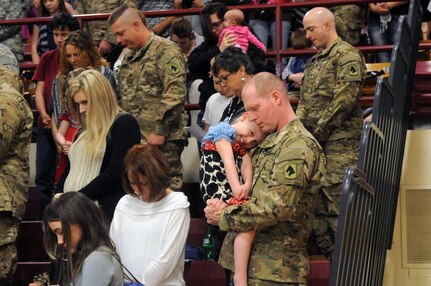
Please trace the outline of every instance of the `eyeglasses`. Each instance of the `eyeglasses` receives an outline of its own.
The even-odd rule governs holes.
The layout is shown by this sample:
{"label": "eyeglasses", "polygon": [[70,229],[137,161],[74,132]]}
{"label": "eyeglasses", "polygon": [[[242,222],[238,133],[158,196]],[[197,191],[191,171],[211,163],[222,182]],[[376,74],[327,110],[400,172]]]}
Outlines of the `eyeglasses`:
{"label": "eyeglasses", "polygon": [[224,22],[222,21],[216,21],[218,22],[214,22],[211,24],[213,28],[217,28]]}
{"label": "eyeglasses", "polygon": [[217,84],[226,83],[228,82],[228,78],[232,73],[232,72],[224,76],[213,76],[213,81]]}
{"label": "eyeglasses", "polygon": [[233,73],[231,71],[230,73],[224,76],[218,76],[220,84],[222,82],[226,83],[228,81],[228,77]]}

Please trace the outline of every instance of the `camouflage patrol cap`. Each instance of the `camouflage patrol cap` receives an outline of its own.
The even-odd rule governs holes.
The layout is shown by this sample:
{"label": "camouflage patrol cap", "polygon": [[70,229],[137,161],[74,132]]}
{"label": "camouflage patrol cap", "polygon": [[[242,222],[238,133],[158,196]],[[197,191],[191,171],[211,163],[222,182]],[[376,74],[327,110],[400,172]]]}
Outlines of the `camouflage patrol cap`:
{"label": "camouflage patrol cap", "polygon": [[19,66],[18,61],[15,55],[8,47],[3,44],[0,44],[0,64],[4,65],[5,66],[12,71],[18,75],[19,73]]}

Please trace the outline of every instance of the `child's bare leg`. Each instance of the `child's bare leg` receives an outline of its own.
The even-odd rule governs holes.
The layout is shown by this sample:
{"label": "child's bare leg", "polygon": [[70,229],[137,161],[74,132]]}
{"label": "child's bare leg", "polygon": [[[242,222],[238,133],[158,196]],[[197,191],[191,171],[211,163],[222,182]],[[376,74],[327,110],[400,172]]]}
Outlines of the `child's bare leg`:
{"label": "child's bare leg", "polygon": [[251,250],[251,246],[255,235],[255,230],[251,231],[238,233],[236,237],[234,243],[234,282],[235,286],[247,286],[247,279],[248,263]]}

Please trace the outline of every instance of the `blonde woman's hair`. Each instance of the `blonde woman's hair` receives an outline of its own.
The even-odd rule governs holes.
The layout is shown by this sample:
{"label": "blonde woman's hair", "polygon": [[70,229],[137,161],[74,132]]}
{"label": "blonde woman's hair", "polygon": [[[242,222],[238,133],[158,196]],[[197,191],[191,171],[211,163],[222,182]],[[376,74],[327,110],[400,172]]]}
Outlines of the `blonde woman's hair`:
{"label": "blonde woman's hair", "polygon": [[[108,80],[98,71],[90,69],[83,72],[70,82],[68,90],[68,98],[70,98],[69,107],[76,116],[82,129],[81,136],[86,136],[86,150],[90,159],[94,159],[99,156],[106,143],[106,139],[112,124],[120,110],[116,100],[114,92]],[[87,100],[87,111],[85,116],[79,112],[79,105],[74,102],[74,97],[79,92],[85,93]]]}

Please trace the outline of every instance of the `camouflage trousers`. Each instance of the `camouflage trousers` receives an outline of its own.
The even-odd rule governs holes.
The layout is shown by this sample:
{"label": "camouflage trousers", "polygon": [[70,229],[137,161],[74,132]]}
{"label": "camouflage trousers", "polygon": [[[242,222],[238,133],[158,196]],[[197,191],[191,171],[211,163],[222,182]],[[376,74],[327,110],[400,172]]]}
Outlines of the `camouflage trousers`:
{"label": "camouflage trousers", "polygon": [[167,158],[169,162],[170,166],[170,170],[171,182],[170,188],[175,191],[180,191],[183,183],[183,168],[181,160],[181,154],[184,149],[184,143],[180,139],[176,141],[171,141],[165,142],[164,147],[163,145],[162,151]]}
{"label": "camouflage trousers", "polygon": [[337,226],[341,196],[341,189],[346,167],[357,165],[359,150],[359,139],[343,139],[335,141],[328,141],[323,147],[326,158],[326,175],[324,185],[318,194],[316,206],[314,213],[313,224],[313,234],[321,252],[326,256],[330,256],[334,243]]}
{"label": "camouflage trousers", "polygon": [[[308,284],[292,283],[277,282],[271,281],[266,281],[254,278],[248,278],[247,285],[250,286],[294,286],[304,286]],[[230,279],[229,286],[235,286],[233,280],[233,272],[230,276]]]}
{"label": "camouflage trousers", "polygon": [[329,8],[335,17],[337,34],[345,41],[352,45],[355,45],[359,43],[362,25],[361,16],[361,7],[358,5],[341,5]]}
{"label": "camouflage trousers", "polygon": [[17,257],[16,241],[18,233],[20,221],[12,216],[10,212],[0,212],[0,285],[11,285],[13,275],[16,269]]}

